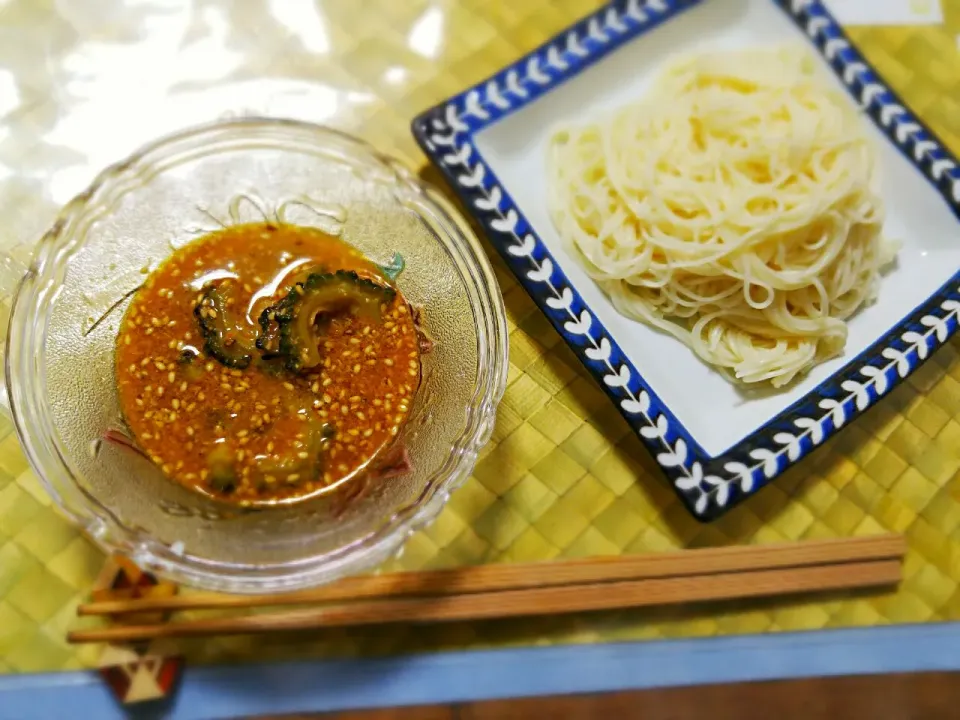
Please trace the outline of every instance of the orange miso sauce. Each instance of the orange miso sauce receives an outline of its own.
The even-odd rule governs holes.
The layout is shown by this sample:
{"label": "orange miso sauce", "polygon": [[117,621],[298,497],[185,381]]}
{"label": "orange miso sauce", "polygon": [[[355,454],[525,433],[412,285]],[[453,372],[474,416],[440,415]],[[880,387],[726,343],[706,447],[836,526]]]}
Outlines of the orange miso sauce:
{"label": "orange miso sauce", "polygon": [[[205,495],[246,506],[285,504],[315,496],[375,471],[397,450],[393,447],[420,382],[420,349],[413,311],[380,268],[342,240],[316,229],[282,224],[259,223],[234,226],[203,236],[179,249],[150,275],[129,304],[117,336],[116,375],[122,413],[139,447],[169,478]],[[365,280],[386,293],[374,312],[359,312],[347,306],[331,306],[309,333],[321,358],[314,366],[290,370],[284,360],[253,351],[245,368],[225,365],[207,343],[211,332],[201,323],[228,320],[227,350],[236,351],[239,336],[245,339],[247,349],[262,330],[258,319],[294,291],[304,292],[312,273],[329,274],[353,270],[353,281]],[[212,288],[227,298],[218,313],[204,295]]]}

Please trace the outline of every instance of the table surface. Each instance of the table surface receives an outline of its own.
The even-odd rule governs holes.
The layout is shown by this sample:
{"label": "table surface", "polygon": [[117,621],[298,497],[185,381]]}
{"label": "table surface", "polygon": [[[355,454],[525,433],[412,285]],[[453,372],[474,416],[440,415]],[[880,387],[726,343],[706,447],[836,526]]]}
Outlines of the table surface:
{"label": "table surface", "polygon": [[[413,631],[401,628],[262,640],[226,638],[183,645],[190,661],[211,662],[377,655],[423,650],[708,636],[959,619],[960,604],[960,341],[955,340],[874,409],[810,459],[716,523],[704,526],[691,519],[622,420],[498,260],[493,258],[507,305],[511,345],[509,385],[493,436],[472,478],[433,526],[412,538],[396,568],[409,569],[501,561],[521,561],[893,531],[906,533],[910,546],[902,590],[884,595],[610,614],[597,618],[544,619]],[[0,0],[0,247],[30,246],[67,200],[84,188],[98,170],[160,134],[219,117],[264,113],[321,122],[359,134],[418,168],[425,162],[408,132],[410,117],[513,60],[602,3],[593,0],[409,0],[264,0],[250,3],[217,0]],[[23,458],[9,424],[0,422],[0,674],[87,668],[98,663],[98,648],[68,648],[62,637],[103,563],[103,555],[59,516]],[[830,4],[869,59],[955,153],[960,151],[960,53],[960,0],[834,0]]]}
{"label": "table surface", "polygon": [[[869,718],[873,720],[934,720],[954,717],[960,698],[960,676],[954,673],[927,673],[876,677],[825,678],[589,695],[560,696],[375,710],[348,711],[319,715],[285,716],[285,720],[524,720],[528,718],[549,718],[553,720],[593,720],[612,717],[621,720],[702,720],[704,707],[710,707],[710,720],[756,720],[769,718],[769,707],[776,706],[778,720],[816,720],[830,718]],[[259,717],[254,720],[282,720],[278,717]]]}

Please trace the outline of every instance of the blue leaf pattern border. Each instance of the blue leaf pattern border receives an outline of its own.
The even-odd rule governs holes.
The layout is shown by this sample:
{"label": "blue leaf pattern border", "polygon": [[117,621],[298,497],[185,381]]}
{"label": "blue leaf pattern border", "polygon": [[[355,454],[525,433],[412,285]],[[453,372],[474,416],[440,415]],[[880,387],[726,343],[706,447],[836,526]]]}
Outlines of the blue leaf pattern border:
{"label": "blue leaf pattern border", "polygon": [[[472,134],[525,105],[629,41],[635,39],[694,5],[722,0],[615,0],[490,78],[416,117],[411,127],[418,142],[480,224],[526,290],[612,400],[652,454],[692,514],[703,522],[715,519],[801,459],[908,376],[957,330],[960,317],[960,271],[894,328],[847,364],[843,369],[720,456],[710,457],[656,395],[573,287],[475,147]],[[925,176],[960,219],[960,172],[957,161],[927,127],[911,113],[856,50],[826,8],[817,0],[769,0],[784,10],[817,49],[873,122]]]}

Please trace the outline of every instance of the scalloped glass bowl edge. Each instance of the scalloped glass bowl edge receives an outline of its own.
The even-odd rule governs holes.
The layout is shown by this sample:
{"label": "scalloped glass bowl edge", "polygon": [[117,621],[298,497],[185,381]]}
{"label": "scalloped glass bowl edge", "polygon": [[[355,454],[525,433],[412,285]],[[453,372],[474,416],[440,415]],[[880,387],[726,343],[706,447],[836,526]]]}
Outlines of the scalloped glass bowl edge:
{"label": "scalloped glass bowl edge", "polygon": [[[435,519],[453,492],[471,475],[478,453],[492,433],[497,406],[505,391],[508,362],[508,340],[505,309],[492,268],[470,227],[445,198],[411,173],[403,163],[344,133],[308,123],[264,118],[245,118],[196,127],[162,138],[103,171],[86,190],[68,203],[36,247],[33,262],[20,283],[12,303],[5,356],[7,389],[17,433],[29,462],[56,505],[105,551],[128,555],[143,568],[180,583],[226,592],[247,593],[277,592],[318,585],[375,568],[396,554],[413,532]],[[125,523],[96,497],[92,496],[73,474],[56,427],[45,408],[46,380],[40,360],[47,338],[42,309],[56,298],[71,248],[84,241],[76,231],[80,221],[88,222],[91,209],[107,213],[131,185],[150,183],[149,169],[166,158],[170,151],[202,152],[205,139],[242,142],[256,136],[262,142],[294,143],[309,136],[330,145],[335,151],[364,158],[388,175],[397,202],[412,211],[453,257],[463,277],[476,327],[479,360],[473,402],[465,410],[464,431],[450,449],[450,455],[413,502],[397,509],[379,528],[322,557],[306,557],[276,565],[221,562],[184,553],[176,542],[167,543]]]}

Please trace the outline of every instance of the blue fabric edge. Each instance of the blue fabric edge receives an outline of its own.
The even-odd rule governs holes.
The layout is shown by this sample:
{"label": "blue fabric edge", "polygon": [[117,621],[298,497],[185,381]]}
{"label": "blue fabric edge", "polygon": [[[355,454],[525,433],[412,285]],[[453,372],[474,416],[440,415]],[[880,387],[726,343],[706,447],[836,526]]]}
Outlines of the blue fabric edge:
{"label": "blue fabric edge", "polygon": [[70,717],[79,709],[84,718],[168,718],[172,720],[206,720],[271,713],[314,712],[564,694],[589,693],[806,677],[936,671],[960,671],[960,623],[922,624],[743,636],[435,653],[372,659],[343,659],[189,668],[171,700],[121,708],[95,671],[0,676],[0,720],[22,720]]}

